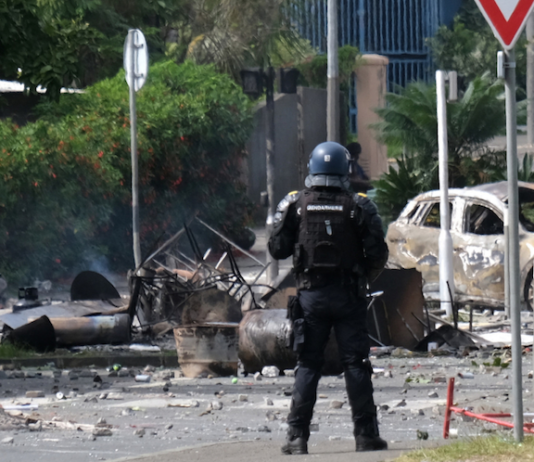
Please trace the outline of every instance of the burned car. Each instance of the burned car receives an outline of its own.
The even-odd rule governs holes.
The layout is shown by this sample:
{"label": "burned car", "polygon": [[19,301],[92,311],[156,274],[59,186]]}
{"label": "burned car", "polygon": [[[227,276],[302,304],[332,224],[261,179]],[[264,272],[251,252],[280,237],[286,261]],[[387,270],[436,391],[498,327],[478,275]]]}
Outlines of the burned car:
{"label": "burned car", "polygon": [[[498,182],[460,189],[449,189],[449,203],[451,220],[450,229],[453,245],[454,280],[456,299],[459,303],[503,309],[505,294],[505,243],[503,218],[507,212],[507,182]],[[439,266],[440,202],[439,191],[432,191],[421,194],[409,201],[397,220],[389,225],[386,239],[390,253],[389,266],[393,268],[415,268],[423,274],[423,291],[427,301],[439,301]],[[534,258],[534,184],[519,182],[520,223],[519,229],[521,285],[521,300],[523,308],[532,309],[533,292],[531,288]]]}

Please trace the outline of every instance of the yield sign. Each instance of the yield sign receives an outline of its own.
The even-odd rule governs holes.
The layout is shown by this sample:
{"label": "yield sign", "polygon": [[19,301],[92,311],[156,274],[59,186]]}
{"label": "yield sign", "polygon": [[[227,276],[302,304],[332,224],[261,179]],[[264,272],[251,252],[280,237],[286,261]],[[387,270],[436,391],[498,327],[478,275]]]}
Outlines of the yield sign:
{"label": "yield sign", "polygon": [[498,38],[505,49],[512,49],[522,31],[526,21],[534,6],[534,0],[475,0],[480,9],[493,30],[496,37]]}

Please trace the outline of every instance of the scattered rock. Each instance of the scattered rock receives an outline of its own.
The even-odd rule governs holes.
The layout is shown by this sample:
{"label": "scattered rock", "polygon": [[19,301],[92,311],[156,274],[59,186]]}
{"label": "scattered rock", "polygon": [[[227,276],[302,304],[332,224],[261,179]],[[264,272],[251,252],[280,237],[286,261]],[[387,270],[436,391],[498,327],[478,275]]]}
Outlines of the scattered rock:
{"label": "scattered rock", "polygon": [[329,397],[325,394],[320,394],[317,396],[321,399],[326,399]]}
{"label": "scattered rock", "polygon": [[419,430],[417,430],[417,439],[420,440],[427,440],[429,436],[428,432]]}
{"label": "scattered rock", "polygon": [[425,414],[423,410],[421,409],[412,409],[412,414],[420,416],[424,416]]}
{"label": "scattered rock", "polygon": [[395,405],[395,407],[401,407],[406,406],[406,400],[404,399],[403,398],[400,402]]}
{"label": "scattered rock", "polygon": [[107,398],[102,398],[100,399],[117,400],[123,400],[124,398],[125,397],[121,394],[117,393],[108,393],[106,397]]}
{"label": "scattered rock", "polygon": [[289,377],[293,377],[295,376],[295,372],[294,369],[286,369],[283,371],[285,376]]}
{"label": "scattered rock", "polygon": [[268,411],[266,414],[266,417],[268,421],[274,421],[278,419],[277,415],[272,411]]}
{"label": "scattered rock", "polygon": [[142,437],[144,436],[146,432],[144,428],[138,428],[133,432],[134,436]]}
{"label": "scattered rock", "polygon": [[112,436],[112,430],[106,427],[95,427],[92,432],[93,436],[98,437]]}
{"label": "scattered rock", "polygon": [[388,370],[384,372],[384,377],[387,378],[393,378],[393,375],[391,371],[389,370]]}
{"label": "scattered rock", "polygon": [[40,398],[45,397],[45,395],[44,391],[38,390],[29,390],[31,391],[27,391],[25,395],[27,399],[28,398]]}
{"label": "scattered rock", "polygon": [[6,437],[1,440],[1,444],[13,444],[14,442],[14,438],[12,437]]}
{"label": "scattered rock", "polygon": [[433,391],[434,392],[429,392],[428,397],[431,398],[438,398],[439,396],[437,392]]}
{"label": "scattered rock", "polygon": [[215,400],[211,402],[209,408],[211,410],[222,410],[223,408],[223,404],[221,401]]}
{"label": "scattered rock", "polygon": [[172,429],[173,428],[173,424],[169,424],[165,426],[165,430],[167,430],[167,431]]}
{"label": "scattered rock", "polygon": [[265,397],[264,400],[265,400],[265,404],[268,406],[273,406],[274,404],[271,398],[267,397]]}
{"label": "scattered rock", "polygon": [[319,430],[319,424],[317,423],[311,423],[309,427],[310,432],[318,432]]}
{"label": "scattered rock", "polygon": [[42,429],[42,421],[40,420],[35,423],[28,424],[28,429],[32,432],[40,432]]}
{"label": "scattered rock", "polygon": [[240,402],[247,402],[248,400],[248,395],[244,394],[240,394],[238,398]]}
{"label": "scattered rock", "polygon": [[330,436],[329,437],[329,441],[336,441],[341,440],[341,437],[339,436],[332,435]]}
{"label": "scattered rock", "polygon": [[247,433],[249,430],[249,428],[247,427],[238,427],[237,426],[236,431],[239,431],[243,433]]}
{"label": "scattered rock", "polygon": [[262,379],[261,373],[260,372],[256,372],[253,377],[254,377],[255,382],[256,381],[261,381]]}
{"label": "scattered rock", "polygon": [[280,370],[275,366],[266,366],[262,369],[261,373],[263,376],[271,378],[275,378],[279,376],[280,372]]}
{"label": "scattered rock", "polygon": [[155,367],[151,365],[147,365],[143,370],[143,372],[147,373],[151,373],[155,372],[156,368]]}
{"label": "scattered rock", "polygon": [[332,400],[330,403],[330,408],[333,409],[341,409],[344,403],[344,402],[336,400]]}
{"label": "scattered rock", "polygon": [[264,425],[260,425],[258,428],[258,432],[262,432],[271,433],[271,429],[268,426]]}

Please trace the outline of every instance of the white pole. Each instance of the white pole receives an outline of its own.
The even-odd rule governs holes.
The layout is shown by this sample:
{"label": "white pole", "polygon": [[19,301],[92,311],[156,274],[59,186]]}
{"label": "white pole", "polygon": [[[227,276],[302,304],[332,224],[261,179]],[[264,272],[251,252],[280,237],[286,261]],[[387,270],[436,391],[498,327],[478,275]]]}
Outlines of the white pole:
{"label": "white pole", "polygon": [[137,65],[136,30],[129,30],[128,37],[130,48],[130,70],[131,82],[129,91],[130,101],[130,117],[131,139],[132,186],[132,219],[133,241],[134,259],[136,269],[141,265],[141,253],[139,227],[139,178],[138,167],[137,144],[137,132],[136,101],[136,89]]}
{"label": "white pole", "polygon": [[515,50],[505,51],[506,58],[505,79],[506,109],[507,155],[508,194],[508,247],[509,255],[508,262],[509,266],[508,277],[509,291],[512,337],[512,371],[513,379],[512,383],[513,401],[514,435],[516,442],[521,442],[524,436],[523,425],[522,378],[521,314],[520,295],[520,278],[521,280],[519,257],[519,209],[518,186],[517,130],[516,109],[516,73]]}
{"label": "white pole", "polygon": [[340,142],[340,110],[339,105],[340,101],[339,90],[339,73],[338,50],[338,15],[337,0],[328,0],[328,20],[327,43],[327,52],[328,50],[327,63],[327,140],[330,141]]}
{"label": "white pole", "polygon": [[453,313],[452,307],[455,292],[454,285],[452,239],[450,233],[450,213],[448,191],[449,186],[448,171],[448,144],[447,121],[446,92],[445,84],[446,78],[446,72],[438,70],[436,73],[437,93],[438,142],[439,150],[440,206],[440,222],[441,226],[439,238],[439,261],[440,291],[441,309],[445,311],[447,316],[451,317]]}

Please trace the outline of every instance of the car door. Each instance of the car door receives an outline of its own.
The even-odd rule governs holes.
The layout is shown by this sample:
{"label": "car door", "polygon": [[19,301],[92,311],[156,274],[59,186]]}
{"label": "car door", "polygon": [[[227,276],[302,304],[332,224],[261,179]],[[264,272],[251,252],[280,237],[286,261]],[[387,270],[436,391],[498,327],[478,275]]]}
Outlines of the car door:
{"label": "car door", "polygon": [[481,304],[496,305],[501,304],[504,299],[504,254],[505,244],[502,212],[493,205],[480,200],[467,199],[463,213],[463,222],[461,228],[453,234],[453,243],[455,278],[455,286],[458,295],[464,295],[467,299]]}

